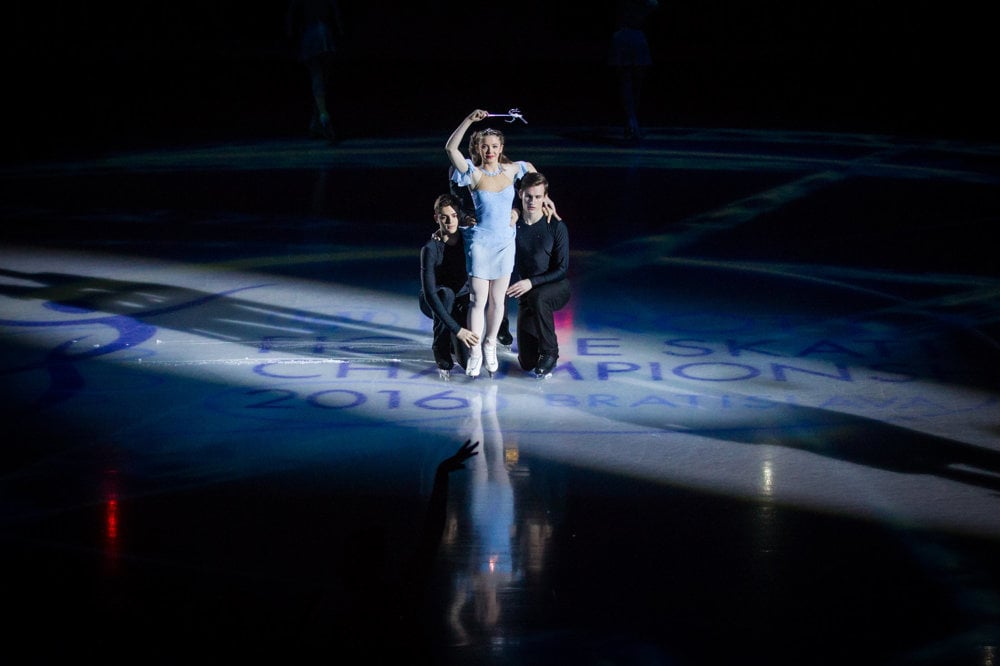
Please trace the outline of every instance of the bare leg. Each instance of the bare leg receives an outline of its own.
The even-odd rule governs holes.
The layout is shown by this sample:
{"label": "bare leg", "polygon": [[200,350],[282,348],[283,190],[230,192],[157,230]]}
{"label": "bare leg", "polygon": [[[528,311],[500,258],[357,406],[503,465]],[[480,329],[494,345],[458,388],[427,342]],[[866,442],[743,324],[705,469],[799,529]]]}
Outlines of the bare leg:
{"label": "bare leg", "polygon": [[[487,305],[492,299],[489,298],[491,287],[490,281],[481,278],[471,277],[470,282],[471,289],[470,298],[470,303],[468,317],[468,326],[469,330],[479,335],[483,334],[485,324]],[[499,328],[499,321],[497,325]]]}
{"label": "bare leg", "polygon": [[508,276],[489,281],[489,296],[485,314],[486,315],[485,326],[485,338],[495,344],[503,316],[505,315],[504,302],[506,291],[509,285],[509,276]]}
{"label": "bare leg", "polygon": [[[480,278],[470,277],[470,304],[468,314],[468,327],[470,331],[481,335],[484,326],[485,312],[489,290],[489,281]],[[469,355],[466,367],[466,374],[471,377],[477,377],[480,373],[483,357],[482,342],[469,350]]]}
{"label": "bare leg", "polygon": [[499,366],[497,356],[497,338],[505,312],[504,304],[505,294],[509,281],[509,276],[489,281],[489,297],[486,309],[486,329],[483,343],[484,365],[491,375],[498,370]]}

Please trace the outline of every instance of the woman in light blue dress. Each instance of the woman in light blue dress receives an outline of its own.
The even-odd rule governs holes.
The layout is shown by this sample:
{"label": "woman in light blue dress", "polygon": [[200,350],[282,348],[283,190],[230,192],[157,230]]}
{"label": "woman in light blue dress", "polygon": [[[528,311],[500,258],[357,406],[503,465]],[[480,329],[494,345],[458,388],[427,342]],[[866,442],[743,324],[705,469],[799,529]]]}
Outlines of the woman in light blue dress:
{"label": "woman in light blue dress", "polygon": [[496,353],[497,337],[504,312],[504,301],[514,263],[515,217],[511,213],[515,194],[514,182],[526,173],[537,170],[530,162],[512,162],[504,153],[503,133],[491,128],[474,132],[469,141],[469,159],[463,155],[459,147],[463,137],[472,124],[489,117],[487,110],[476,110],[467,116],[451,135],[446,144],[446,151],[452,164],[451,177],[456,184],[469,188],[475,207],[476,225],[465,231],[466,259],[470,277],[471,297],[467,329],[481,334],[482,344],[471,349],[465,372],[472,377],[478,376],[484,362],[491,375],[499,368]]}

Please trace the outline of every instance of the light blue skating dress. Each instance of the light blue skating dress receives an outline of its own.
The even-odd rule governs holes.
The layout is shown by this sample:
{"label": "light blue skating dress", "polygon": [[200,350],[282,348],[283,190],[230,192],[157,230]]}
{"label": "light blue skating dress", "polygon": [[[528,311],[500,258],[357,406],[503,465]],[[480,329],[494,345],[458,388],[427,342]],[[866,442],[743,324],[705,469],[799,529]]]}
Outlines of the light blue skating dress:
{"label": "light blue skating dress", "polygon": [[[515,193],[514,183],[498,192],[471,189],[477,224],[464,232],[467,270],[470,276],[491,280],[510,275],[514,265],[515,243],[515,228],[510,225],[510,215]],[[464,174],[452,168],[452,179],[458,186],[471,186],[472,169],[479,169],[467,158],[468,171]],[[517,180],[527,173],[525,162],[514,162],[518,169]]]}

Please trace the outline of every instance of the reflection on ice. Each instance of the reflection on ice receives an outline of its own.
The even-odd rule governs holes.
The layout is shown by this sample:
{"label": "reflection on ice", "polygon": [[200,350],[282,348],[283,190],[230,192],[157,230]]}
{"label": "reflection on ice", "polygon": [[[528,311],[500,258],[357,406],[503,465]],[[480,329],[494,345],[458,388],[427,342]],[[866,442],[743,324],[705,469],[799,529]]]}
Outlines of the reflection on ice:
{"label": "reflection on ice", "polygon": [[448,622],[454,642],[465,645],[474,640],[490,642],[499,624],[505,593],[513,591],[512,584],[520,578],[519,564],[515,560],[513,543],[516,537],[514,491],[497,414],[498,384],[490,383],[471,396],[468,420],[463,420],[459,433],[482,443],[480,455],[469,462],[469,501],[467,505],[453,508],[450,525],[448,544],[459,549],[451,555],[456,559],[452,598],[448,608]]}

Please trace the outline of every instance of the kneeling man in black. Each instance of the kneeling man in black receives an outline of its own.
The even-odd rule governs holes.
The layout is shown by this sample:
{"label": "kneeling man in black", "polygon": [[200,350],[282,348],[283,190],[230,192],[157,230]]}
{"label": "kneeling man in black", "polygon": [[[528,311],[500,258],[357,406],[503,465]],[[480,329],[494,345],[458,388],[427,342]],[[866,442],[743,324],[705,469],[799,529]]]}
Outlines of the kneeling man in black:
{"label": "kneeling man in black", "polygon": [[479,336],[462,325],[466,321],[470,297],[462,229],[459,224],[461,213],[458,200],[449,194],[444,194],[436,198],[434,205],[434,219],[439,227],[420,251],[421,287],[419,302],[421,311],[433,320],[433,336],[432,351],[441,376],[447,379],[457,356],[458,364],[464,368],[469,355],[469,349],[479,344]]}
{"label": "kneeling man in black", "polygon": [[554,204],[549,198],[549,184],[544,175],[534,172],[523,176],[520,187],[521,214],[517,223],[514,273],[506,295],[518,298],[517,333],[518,362],[523,370],[532,370],[538,378],[550,377],[558,359],[559,350],[553,313],[569,303],[570,287],[567,275],[569,260],[569,242],[567,226],[556,213]]}

